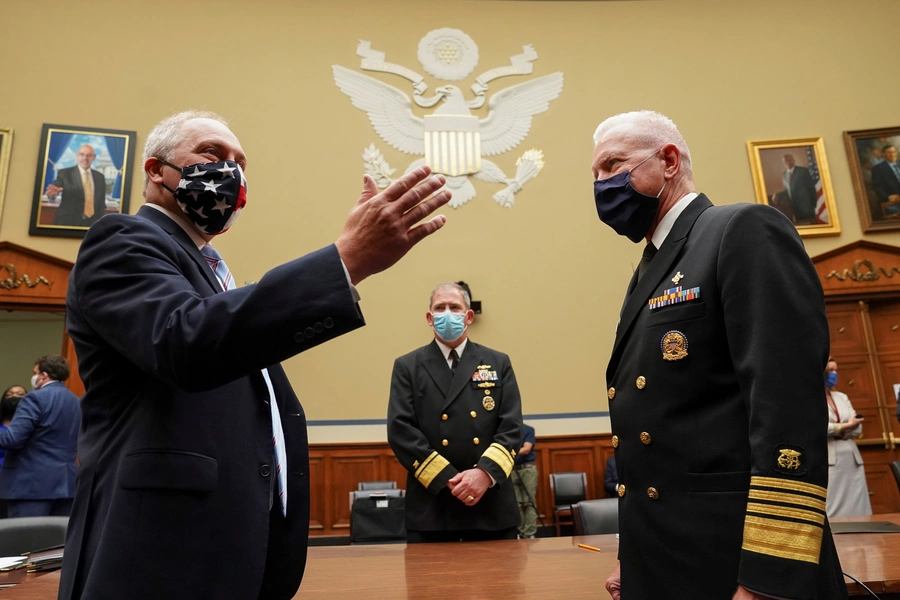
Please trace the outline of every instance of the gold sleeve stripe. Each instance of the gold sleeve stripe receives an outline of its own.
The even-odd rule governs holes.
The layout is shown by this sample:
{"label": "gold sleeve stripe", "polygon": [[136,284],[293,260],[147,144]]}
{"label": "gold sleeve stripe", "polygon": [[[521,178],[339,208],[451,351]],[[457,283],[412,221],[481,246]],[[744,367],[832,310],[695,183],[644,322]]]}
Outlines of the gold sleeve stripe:
{"label": "gold sleeve stripe", "polygon": [[824,512],[826,509],[826,501],[790,493],[779,492],[751,489],[749,495],[749,500],[759,500],[785,503],[800,506],[804,506]]}
{"label": "gold sleeve stripe", "polygon": [[422,464],[416,472],[415,476],[420,483],[427,488],[431,483],[435,477],[449,465],[449,461],[434,451]]}
{"label": "gold sleeve stripe", "polygon": [[757,553],[785,559],[809,562],[818,565],[823,530],[821,526],[782,521],[748,515],[745,520],[742,549]]}
{"label": "gold sleeve stripe", "polygon": [[507,450],[497,443],[492,443],[483,454],[483,456],[495,462],[504,472],[508,478],[514,466],[514,462]]}
{"label": "gold sleeve stripe", "polygon": [[784,479],[758,476],[752,476],[750,483],[751,486],[765,487],[799,492],[821,497],[824,501],[827,496],[826,488],[817,485],[796,481]]}
{"label": "gold sleeve stripe", "polygon": [[747,512],[771,516],[776,516],[807,521],[823,526],[824,524],[825,516],[821,513],[794,508],[749,502],[747,508]]}

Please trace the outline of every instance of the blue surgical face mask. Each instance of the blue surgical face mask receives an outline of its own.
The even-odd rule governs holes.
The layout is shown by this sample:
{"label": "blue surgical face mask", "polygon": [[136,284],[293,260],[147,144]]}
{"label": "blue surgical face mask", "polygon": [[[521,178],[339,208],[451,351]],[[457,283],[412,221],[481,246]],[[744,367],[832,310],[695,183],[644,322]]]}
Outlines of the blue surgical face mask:
{"label": "blue surgical face mask", "polygon": [[646,237],[655,220],[659,205],[659,197],[667,184],[668,179],[655,197],[646,195],[634,189],[631,183],[631,173],[659,152],[658,150],[630,170],[619,173],[608,179],[594,181],[594,193],[596,206],[600,220],[615,230],[617,234],[626,236],[635,243]]}
{"label": "blue surgical face mask", "polygon": [[466,329],[465,318],[466,313],[454,312],[447,310],[442,312],[432,312],[434,330],[441,340],[452,343],[458,339],[463,334]]}
{"label": "blue surgical face mask", "polygon": [[836,384],[838,379],[838,375],[837,371],[831,371],[826,374],[825,381],[826,386],[830,388],[834,387]]}

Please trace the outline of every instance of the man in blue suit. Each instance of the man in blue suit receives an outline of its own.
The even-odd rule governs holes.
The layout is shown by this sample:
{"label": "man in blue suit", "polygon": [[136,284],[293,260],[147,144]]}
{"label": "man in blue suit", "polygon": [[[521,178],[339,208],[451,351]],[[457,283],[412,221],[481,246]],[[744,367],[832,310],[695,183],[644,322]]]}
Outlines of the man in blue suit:
{"label": "man in blue suit", "polygon": [[61,383],[69,378],[69,365],[64,357],[56,355],[41,357],[34,365],[33,390],[22,399],[7,429],[0,431],[0,446],[7,451],[0,474],[0,498],[7,501],[9,517],[45,516],[49,515],[66,516],[70,515],[75,489],[76,463],[76,445],[81,416],[79,399]]}
{"label": "man in blue suit", "polygon": [[[76,349],[86,392],[83,399],[84,426],[79,439],[80,467],[61,577],[59,599],[187,600],[196,598],[289,599],[296,593],[305,567],[309,521],[309,461],[305,414],[279,362],[364,325],[354,285],[392,265],[418,242],[445,224],[440,215],[418,224],[450,199],[443,176],[429,177],[428,167],[417,168],[380,192],[371,176],[365,176],[363,191],[335,243],[270,270],[256,284],[236,287],[223,259],[209,242],[229,229],[247,202],[246,155],[234,132],[214,113],[190,111],[164,119],[147,135],[143,159],[145,204],[136,215],[106,215],[88,230],[71,274],[67,297],[67,327]],[[290,171],[290,161],[270,166],[269,173]],[[298,233],[316,226],[298,218]],[[273,242],[292,248],[297,240],[284,238]],[[286,218],[270,206],[268,219]],[[265,216],[264,201],[252,205]]]}

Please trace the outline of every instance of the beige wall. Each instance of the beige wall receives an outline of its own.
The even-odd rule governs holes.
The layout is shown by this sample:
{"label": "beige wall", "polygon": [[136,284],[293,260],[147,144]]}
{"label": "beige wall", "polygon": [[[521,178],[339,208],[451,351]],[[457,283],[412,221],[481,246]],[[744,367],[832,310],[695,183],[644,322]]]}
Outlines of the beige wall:
{"label": "beige wall", "polygon": [[[190,107],[213,109],[228,117],[249,156],[250,203],[237,226],[217,243],[239,282],[258,279],[268,268],[334,241],[361,185],[363,148],[374,141],[399,172],[412,160],[381,142],[365,117],[332,83],[331,64],[358,69],[357,40],[367,39],[391,61],[422,71],[415,54],[419,39],[432,28],[455,27],[466,31],[480,47],[479,71],[503,65],[527,43],[536,48],[535,76],[562,70],[566,87],[547,113],[537,116],[526,142],[495,160],[509,175],[524,149],[544,150],[546,169],[519,194],[515,208],[503,209],[490,198],[500,187],[476,182],[477,198],[458,210],[447,209],[448,225],[395,268],[360,285],[367,327],[285,363],[311,419],[383,419],[393,359],[431,339],[424,318],[428,293],[437,281],[465,279],[485,308],[471,332],[475,340],[510,353],[521,384],[525,413],[606,411],[604,372],[622,294],[641,251],[596,220],[589,167],[594,126],[609,114],[652,107],[677,121],[692,149],[696,184],[718,204],[755,201],[745,141],[814,136],[824,137],[843,235],[806,241],[812,255],[862,238],[841,131],[900,125],[896,104],[900,80],[884,76],[881,40],[893,40],[900,7],[894,0],[759,0],[748,3],[695,0],[612,2],[418,1],[221,1],[202,5],[161,0],[149,4],[104,0],[87,3],[2,0],[6,33],[0,38],[4,91],[0,98],[0,126],[16,130],[0,238],[74,260],[78,241],[28,236],[27,227],[42,122],[138,131],[139,148],[150,128],[164,115]],[[868,239],[900,245],[900,233],[882,233]],[[132,182],[132,213],[141,203],[139,175]],[[408,92],[408,82],[392,75],[375,76]],[[507,78],[493,82],[491,93],[524,79]]]}

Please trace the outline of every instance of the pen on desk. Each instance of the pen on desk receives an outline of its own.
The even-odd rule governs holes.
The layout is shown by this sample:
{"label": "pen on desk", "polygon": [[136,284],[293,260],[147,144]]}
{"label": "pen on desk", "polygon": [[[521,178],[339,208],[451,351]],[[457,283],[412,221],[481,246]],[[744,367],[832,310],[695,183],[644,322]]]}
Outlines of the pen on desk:
{"label": "pen on desk", "polygon": [[597,548],[589,545],[583,544],[578,544],[578,547],[587,550],[595,552],[600,552],[600,549]]}

